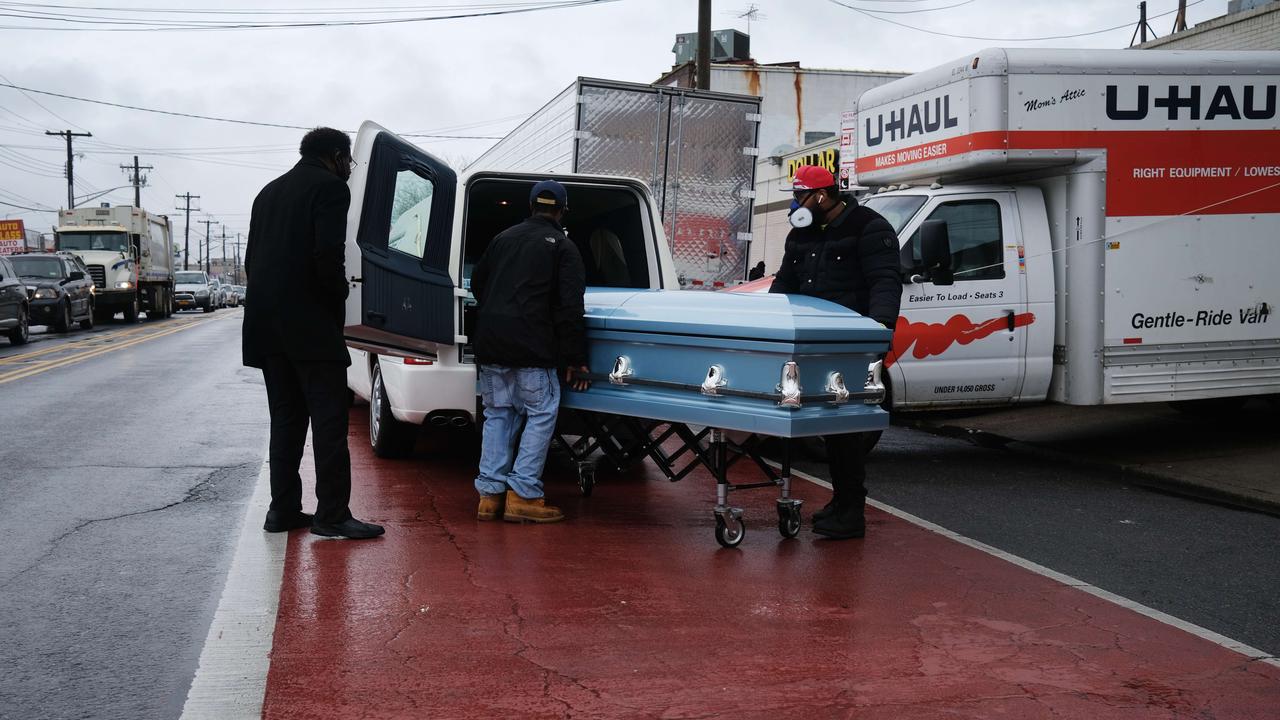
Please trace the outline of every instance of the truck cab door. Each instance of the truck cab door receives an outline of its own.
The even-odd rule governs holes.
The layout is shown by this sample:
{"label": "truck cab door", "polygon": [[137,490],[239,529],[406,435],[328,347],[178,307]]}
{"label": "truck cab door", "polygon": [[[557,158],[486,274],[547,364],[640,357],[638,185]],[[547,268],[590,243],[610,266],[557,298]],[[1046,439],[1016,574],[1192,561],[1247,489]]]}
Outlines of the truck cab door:
{"label": "truck cab door", "polygon": [[345,336],[349,346],[385,354],[435,355],[441,346],[453,346],[456,337],[457,285],[449,269],[453,232],[453,219],[456,175],[446,164],[374,123],[366,122],[359,129],[352,154],[355,162],[350,183],[352,196],[347,225],[346,264],[351,286],[346,306]]}
{"label": "truck cab door", "polygon": [[[886,360],[893,373],[895,407],[1010,403],[1019,396],[1025,373],[1027,326],[1034,320],[1027,311],[1025,272],[1016,208],[1011,192],[934,195],[904,230],[902,252],[905,281],[899,320],[895,329],[892,351]],[[952,258],[953,285],[937,285],[927,279],[911,283],[912,276],[919,272],[921,226],[927,219],[947,222]]]}

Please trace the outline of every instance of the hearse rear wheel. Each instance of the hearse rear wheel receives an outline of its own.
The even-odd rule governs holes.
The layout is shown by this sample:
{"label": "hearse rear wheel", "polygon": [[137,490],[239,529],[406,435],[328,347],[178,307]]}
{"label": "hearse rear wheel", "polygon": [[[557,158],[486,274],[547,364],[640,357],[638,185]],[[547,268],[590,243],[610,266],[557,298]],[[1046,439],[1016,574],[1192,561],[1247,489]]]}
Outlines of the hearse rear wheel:
{"label": "hearse rear wheel", "polygon": [[386,392],[379,363],[374,363],[371,387],[369,414],[369,431],[371,444],[376,456],[384,458],[400,458],[409,454],[413,447],[415,426],[397,420],[392,413]]}

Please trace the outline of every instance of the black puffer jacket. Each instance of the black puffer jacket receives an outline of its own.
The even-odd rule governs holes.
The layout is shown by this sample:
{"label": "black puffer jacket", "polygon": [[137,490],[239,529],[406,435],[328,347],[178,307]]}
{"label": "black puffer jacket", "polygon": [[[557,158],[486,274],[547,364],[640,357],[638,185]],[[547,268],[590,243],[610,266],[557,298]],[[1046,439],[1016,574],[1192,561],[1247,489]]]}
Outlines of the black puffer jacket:
{"label": "black puffer jacket", "polygon": [[900,306],[902,282],[899,266],[898,238],[888,221],[873,210],[849,201],[847,209],[825,227],[815,223],[809,227],[792,229],[787,236],[783,261],[769,292],[812,295],[838,303],[891,328],[896,324]]}
{"label": "black puffer jacket", "polygon": [[534,216],[496,235],[473,270],[470,287],[477,300],[476,355],[479,363],[514,367],[562,368],[585,365],[584,299],[585,272],[580,253],[558,224],[546,217]]}

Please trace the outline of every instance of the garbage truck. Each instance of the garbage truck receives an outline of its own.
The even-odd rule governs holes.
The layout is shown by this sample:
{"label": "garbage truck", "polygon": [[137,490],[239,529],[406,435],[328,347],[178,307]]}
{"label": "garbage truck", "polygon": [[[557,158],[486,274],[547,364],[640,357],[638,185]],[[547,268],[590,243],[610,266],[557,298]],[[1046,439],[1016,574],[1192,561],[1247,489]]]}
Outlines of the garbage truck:
{"label": "garbage truck", "polygon": [[1186,406],[1232,406],[1251,396],[1280,394],[1280,319],[1272,320],[1280,301],[1280,118],[1277,114],[1280,52],[992,49],[863,92],[844,124],[842,178],[875,191],[865,202],[898,229],[904,288],[891,351],[885,361],[894,409],[995,405],[1049,400],[1078,406],[1169,401]]}
{"label": "garbage truck", "polygon": [[129,206],[103,206],[60,210],[55,239],[56,248],[61,251],[69,251],[80,257],[88,268],[95,285],[95,320],[104,321],[122,312],[126,322],[135,322],[144,310],[152,320],[172,316],[174,297],[174,259],[170,221],[167,216],[152,214],[140,208]]}

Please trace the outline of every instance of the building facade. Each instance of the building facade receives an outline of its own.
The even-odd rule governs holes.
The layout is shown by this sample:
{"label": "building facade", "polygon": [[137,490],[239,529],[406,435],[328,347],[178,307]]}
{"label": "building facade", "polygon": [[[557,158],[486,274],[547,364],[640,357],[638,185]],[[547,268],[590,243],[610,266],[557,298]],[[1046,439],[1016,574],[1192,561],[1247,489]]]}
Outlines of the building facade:
{"label": "building facade", "polygon": [[1198,24],[1194,27],[1137,45],[1137,49],[1183,50],[1280,50],[1280,1],[1262,2],[1255,0],[1233,0],[1228,5],[1228,14]]}

